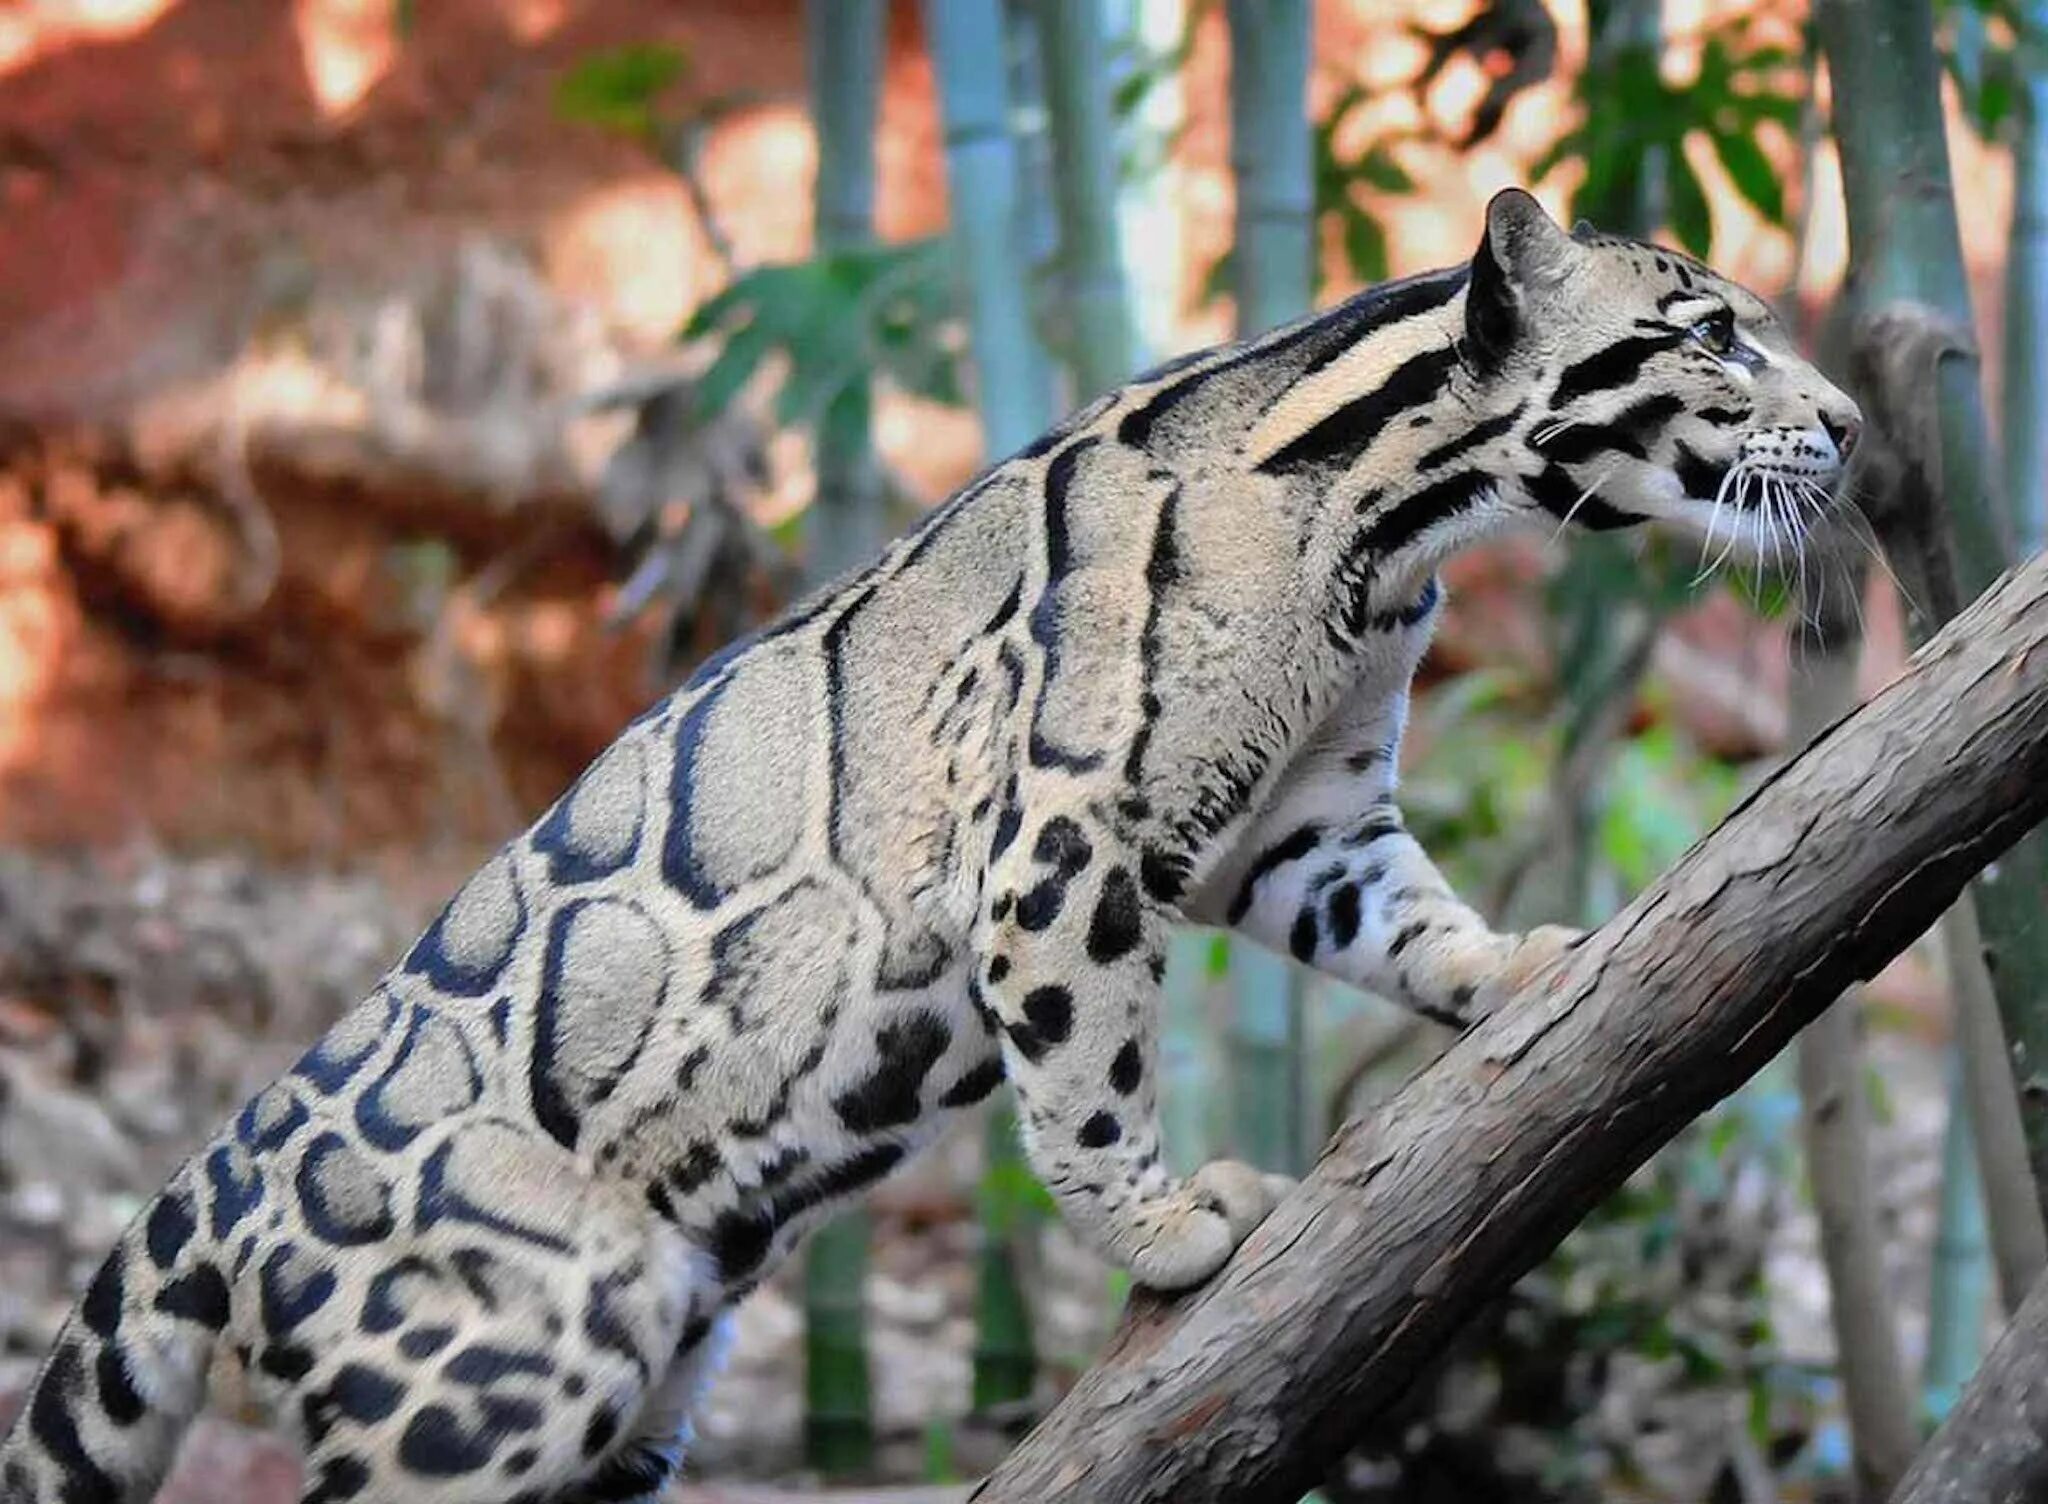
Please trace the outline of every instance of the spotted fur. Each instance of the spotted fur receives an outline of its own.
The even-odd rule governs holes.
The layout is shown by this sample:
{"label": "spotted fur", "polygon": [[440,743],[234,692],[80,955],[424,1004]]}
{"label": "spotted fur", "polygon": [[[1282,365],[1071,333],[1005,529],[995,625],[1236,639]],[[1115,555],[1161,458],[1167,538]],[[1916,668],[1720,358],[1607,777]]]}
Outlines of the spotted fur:
{"label": "spotted fur", "polygon": [[121,1239],[58,1341],[0,1458],[6,1504],[109,1504],[146,1497],[222,1352],[306,1454],[305,1504],[627,1500],[651,1496],[674,1467],[726,1313],[833,1207],[890,1172],[1007,1077],[1017,1089],[1032,1162],[1073,1224],[1108,1257],[1158,1287],[1202,1281],[1264,1215],[1279,1185],[1237,1164],[1177,1179],[1161,1160],[1154,1039],[1168,925],[1183,916],[1226,926],[1459,1025],[1556,952],[1565,934],[1497,935],[1455,897],[1403,827],[1393,790],[1409,680],[1442,606],[1434,568],[1452,548],[1519,522],[1676,520],[1728,542],[1763,538],[1747,476],[1832,486],[1857,424],[1853,406],[1796,356],[1762,303],[1691,260],[1651,246],[1558,230],[1525,195],[1498,198],[1472,265],[1381,287],[1275,333],[1144,375],[981,477],[873,563],[717,658],[626,730],[540,820],[477,873],[374,992],[190,1160]]}

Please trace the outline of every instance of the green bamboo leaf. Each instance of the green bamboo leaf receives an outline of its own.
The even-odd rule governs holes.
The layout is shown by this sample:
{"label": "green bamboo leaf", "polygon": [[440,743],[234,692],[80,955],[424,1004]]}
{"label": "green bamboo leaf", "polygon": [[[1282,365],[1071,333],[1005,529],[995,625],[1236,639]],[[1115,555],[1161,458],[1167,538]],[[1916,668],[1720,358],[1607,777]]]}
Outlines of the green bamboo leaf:
{"label": "green bamboo leaf", "polygon": [[1384,232],[1376,220],[1355,205],[1347,205],[1344,213],[1343,240],[1347,261],[1356,276],[1366,282],[1384,281],[1388,274],[1387,244]]}
{"label": "green bamboo leaf", "polygon": [[726,408],[744,387],[774,346],[767,332],[756,323],[748,323],[731,334],[699,384],[697,396],[700,410],[707,419],[715,417]]}
{"label": "green bamboo leaf", "polygon": [[1357,176],[1369,186],[1382,192],[1408,194],[1415,191],[1415,184],[1411,176],[1392,155],[1385,143],[1379,143],[1363,154],[1357,163]]}
{"label": "green bamboo leaf", "polygon": [[1770,162],[1751,135],[1731,133],[1711,135],[1711,140],[1722,166],[1739,192],[1772,225],[1783,227],[1787,220],[1782,187]]}
{"label": "green bamboo leaf", "polygon": [[1706,196],[1696,173],[1682,153],[1673,152],[1669,160],[1668,183],[1671,228],[1685,249],[1703,260],[1708,259],[1712,240],[1712,217]]}
{"label": "green bamboo leaf", "polygon": [[569,122],[593,125],[641,138],[652,134],[655,121],[654,107],[658,98],[687,72],[688,60],[683,50],[668,44],[634,44],[587,56],[557,80],[552,102],[555,116]]}

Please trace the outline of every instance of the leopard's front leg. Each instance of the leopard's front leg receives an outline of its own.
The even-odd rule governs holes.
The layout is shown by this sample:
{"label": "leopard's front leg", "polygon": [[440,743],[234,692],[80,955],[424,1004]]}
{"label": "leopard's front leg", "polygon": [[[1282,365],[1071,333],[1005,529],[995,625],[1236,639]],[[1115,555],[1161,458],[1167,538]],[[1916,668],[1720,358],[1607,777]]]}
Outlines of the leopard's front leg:
{"label": "leopard's front leg", "polygon": [[1224,924],[1319,969],[1454,1027],[1467,1027],[1576,940],[1576,931],[1548,925],[1525,934],[1497,933],[1456,894],[1403,824],[1393,791],[1408,698],[1403,684],[1364,682],[1293,764],[1220,885],[1212,883],[1194,906],[1194,918]]}
{"label": "leopard's front leg", "polygon": [[1211,1163],[1183,1181],[1168,1172],[1161,1160],[1156,1058],[1166,917],[1139,887],[1135,857],[1114,834],[1082,813],[1057,813],[1023,829],[992,871],[978,960],[977,999],[1000,1036],[1007,1070],[1019,1097],[1026,1154],[1068,1219],[1103,1254],[1154,1288],[1177,1289],[1206,1280],[1260,1221],[1291,1182],[1230,1161]]}
{"label": "leopard's front leg", "polygon": [[1226,917],[1235,928],[1328,974],[1387,997],[1439,1022],[1464,1029],[1564,952],[1580,933],[1560,926],[1544,926],[1524,934],[1498,933],[1457,895],[1403,824],[1391,798],[1382,797],[1348,820],[1304,821],[1265,847],[1238,888]]}

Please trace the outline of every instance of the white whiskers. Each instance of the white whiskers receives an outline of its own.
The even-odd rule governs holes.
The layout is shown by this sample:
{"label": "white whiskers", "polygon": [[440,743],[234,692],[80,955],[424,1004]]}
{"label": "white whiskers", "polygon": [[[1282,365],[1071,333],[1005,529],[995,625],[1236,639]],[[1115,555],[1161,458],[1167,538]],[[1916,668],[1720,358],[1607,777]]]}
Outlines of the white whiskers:
{"label": "white whiskers", "polygon": [[1601,487],[1614,476],[1620,465],[1618,458],[1598,475],[1580,494],[1563,515],[1549,542],[1554,546],[1580,508],[1589,500],[1594,498]]}

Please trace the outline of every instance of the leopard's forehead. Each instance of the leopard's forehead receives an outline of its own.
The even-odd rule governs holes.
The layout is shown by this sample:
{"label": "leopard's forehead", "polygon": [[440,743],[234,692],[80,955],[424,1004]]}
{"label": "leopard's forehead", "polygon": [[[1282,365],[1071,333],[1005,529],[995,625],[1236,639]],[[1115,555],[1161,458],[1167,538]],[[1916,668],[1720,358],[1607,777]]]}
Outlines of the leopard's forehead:
{"label": "leopard's forehead", "polygon": [[1661,306],[1673,306],[1676,295],[1699,294],[1702,302],[1717,300],[1726,304],[1743,324],[1766,329],[1777,326],[1775,311],[1763,298],[1688,254],[1656,243],[1601,232],[1582,224],[1574,230],[1571,238],[1589,253],[1586,258],[1587,275],[1600,287],[1631,300],[1645,300]]}

